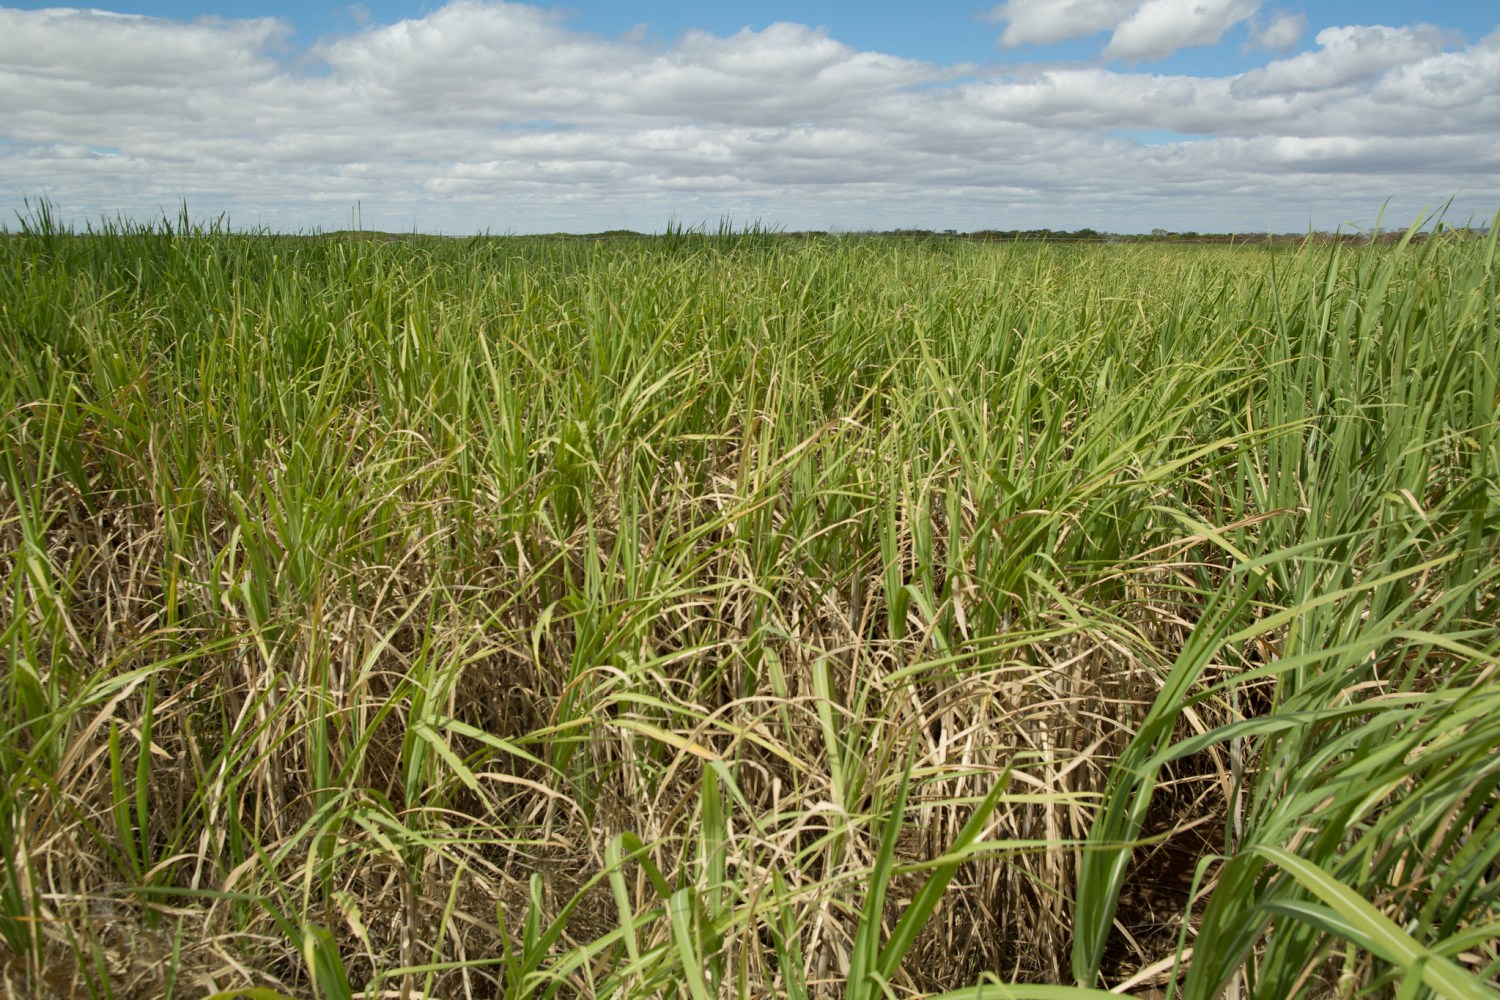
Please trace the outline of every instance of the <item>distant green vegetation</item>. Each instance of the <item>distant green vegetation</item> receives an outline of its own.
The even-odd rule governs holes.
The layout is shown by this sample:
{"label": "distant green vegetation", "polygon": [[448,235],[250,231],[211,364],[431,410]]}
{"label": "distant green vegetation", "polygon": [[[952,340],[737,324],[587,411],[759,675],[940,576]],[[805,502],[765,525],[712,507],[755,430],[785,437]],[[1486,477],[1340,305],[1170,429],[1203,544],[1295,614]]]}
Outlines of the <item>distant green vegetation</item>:
{"label": "distant green vegetation", "polygon": [[0,991],[19,996],[490,997],[1072,997],[1169,986],[1185,997],[1496,997],[1500,933],[1500,278],[1494,233],[1392,246],[1208,247],[803,238],[689,231],[607,241],[296,238],[155,226],[72,234],[38,216],[0,242],[0,634]]}

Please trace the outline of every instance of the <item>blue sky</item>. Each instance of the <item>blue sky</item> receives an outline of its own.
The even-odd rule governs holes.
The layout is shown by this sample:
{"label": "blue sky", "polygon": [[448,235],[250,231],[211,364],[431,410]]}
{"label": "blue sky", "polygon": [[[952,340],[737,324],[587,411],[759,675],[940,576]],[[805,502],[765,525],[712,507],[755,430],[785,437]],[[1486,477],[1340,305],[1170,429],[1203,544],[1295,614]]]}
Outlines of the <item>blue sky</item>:
{"label": "blue sky", "polygon": [[1402,221],[1455,196],[1454,212],[1490,216],[1500,203],[1500,15],[1492,4],[1225,0],[928,0],[924,4],[799,2],[509,4],[483,1],[307,5],[102,2],[112,15],[0,0],[0,211],[44,195],[72,219],[155,215],[185,199],[200,214],[228,213],[233,223],[298,230],[346,224],[355,204],[368,225],[447,232],[658,229],[669,219],[753,218],[791,228],[1181,228],[1248,231],[1369,224],[1381,209]]}

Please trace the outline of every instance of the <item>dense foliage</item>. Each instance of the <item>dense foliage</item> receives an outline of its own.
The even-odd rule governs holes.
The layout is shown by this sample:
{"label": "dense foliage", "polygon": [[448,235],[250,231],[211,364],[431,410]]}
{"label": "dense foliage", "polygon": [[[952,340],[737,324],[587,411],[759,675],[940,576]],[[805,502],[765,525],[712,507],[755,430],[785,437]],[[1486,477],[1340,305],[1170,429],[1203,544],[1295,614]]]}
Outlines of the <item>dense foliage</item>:
{"label": "dense foliage", "polygon": [[1209,999],[1227,984],[1255,996],[1489,996],[1500,967],[1500,596],[1500,286],[1495,239],[1458,235],[1399,246],[1201,247],[1024,244],[690,234],[595,244],[519,239],[292,238],[156,226],[69,234],[39,218],[0,240],[0,854],[0,981],[11,995],[197,996],[250,987],[300,996],[908,996],[1071,996],[1128,982]]}

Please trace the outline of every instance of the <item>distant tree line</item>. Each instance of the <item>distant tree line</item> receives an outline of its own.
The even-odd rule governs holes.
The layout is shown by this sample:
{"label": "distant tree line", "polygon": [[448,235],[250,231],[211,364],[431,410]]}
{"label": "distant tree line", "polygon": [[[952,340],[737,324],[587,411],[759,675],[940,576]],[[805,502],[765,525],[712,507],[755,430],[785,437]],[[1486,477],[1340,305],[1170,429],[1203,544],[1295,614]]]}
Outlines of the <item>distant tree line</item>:
{"label": "distant tree line", "polygon": [[[1407,238],[1407,231],[1319,231],[1282,233],[1181,231],[1155,228],[1148,233],[1114,233],[1085,227],[1075,230],[1056,230],[1048,228],[1009,229],[980,229],[968,232],[914,228],[831,232],[822,230],[762,231],[755,234],[762,237],[796,239],[844,238],[982,242],[1133,243],[1264,244],[1268,241],[1277,244],[1299,244],[1310,240],[1314,242],[1390,243]],[[1455,226],[1439,223],[1435,228],[1412,234],[1412,241],[1419,242],[1432,237],[1467,238],[1488,236],[1489,226]],[[628,230],[616,229],[582,236],[554,233],[552,238],[571,239],[654,239],[655,235]],[[698,236],[723,238],[727,234],[667,233],[673,239]]]}

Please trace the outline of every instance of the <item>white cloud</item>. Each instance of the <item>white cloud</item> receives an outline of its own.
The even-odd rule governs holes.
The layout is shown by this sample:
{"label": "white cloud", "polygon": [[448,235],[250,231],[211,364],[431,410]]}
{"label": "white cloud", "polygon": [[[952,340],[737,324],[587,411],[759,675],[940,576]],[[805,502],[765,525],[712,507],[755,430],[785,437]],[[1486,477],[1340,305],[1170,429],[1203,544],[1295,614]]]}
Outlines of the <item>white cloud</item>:
{"label": "white cloud", "polygon": [[1262,24],[1258,19],[1252,23],[1250,39],[1246,47],[1247,51],[1288,51],[1295,47],[1307,30],[1308,20],[1305,14],[1281,10],[1273,12],[1268,22]]}
{"label": "white cloud", "polygon": [[1438,119],[1456,134],[1471,125],[1492,130],[1494,134],[1500,134],[1500,29],[1481,41],[1460,51],[1442,52],[1395,67],[1380,76],[1371,87],[1370,96],[1396,113],[1430,116],[1429,112],[1440,111],[1453,117]]}
{"label": "white cloud", "polygon": [[1360,26],[1328,28],[1314,38],[1320,48],[1271,63],[1265,67],[1247,72],[1235,83],[1236,95],[1252,95],[1331,90],[1365,80],[1391,69],[1438,55],[1444,50],[1445,32],[1431,24],[1412,27]]}
{"label": "white cloud", "polygon": [[802,25],[779,23],[757,32],[746,29],[724,40],[702,32],[690,32],[676,49],[634,67],[607,89],[603,107],[615,113],[679,115],[686,118],[711,118],[726,122],[773,125],[825,116],[826,111],[878,100],[913,84],[936,80],[953,74],[915,62],[874,53],[860,53]]}
{"label": "white cloud", "polygon": [[1216,44],[1231,27],[1254,16],[1262,0],[1056,0],[1007,0],[990,10],[989,19],[1007,24],[999,42],[1007,48],[1027,44],[1050,44],[1109,31],[1113,33],[1103,53],[1107,58],[1131,61],[1162,58],[1183,47]]}
{"label": "white cloud", "polygon": [[1131,15],[1140,4],[1140,0],[1006,0],[992,9],[989,16],[992,21],[1007,23],[1000,44],[1011,47],[1027,44],[1048,44],[1091,35],[1113,28]]}
{"label": "white cloud", "polygon": [[290,26],[274,18],[232,21],[208,19],[187,23],[103,12],[48,9],[33,12],[0,8],[0,65],[8,71],[60,81],[86,81],[93,86],[170,86],[189,82],[239,85],[268,76],[275,68],[262,54],[291,34]]}
{"label": "white cloud", "polygon": [[[538,7],[460,0],[409,21],[361,28],[295,58],[283,50],[288,26],[266,20],[177,22],[70,11],[0,13],[0,211],[20,207],[23,196],[48,195],[76,219],[153,214],[185,197],[196,212],[291,229],[343,225],[357,200],[368,224],[449,231],[656,228],[669,218],[759,218],[793,227],[926,227],[1297,228],[1313,213],[1323,225],[1374,212],[1393,194],[1391,213],[1412,215],[1462,189],[1468,209],[1489,215],[1500,202],[1500,33],[1460,49],[1430,27],[1329,29],[1318,36],[1319,49],[1229,79],[1073,66],[1006,78],[852,49],[822,31],[789,23],[723,37],[694,32],[669,45],[588,34]],[[1221,32],[1246,7],[1204,1],[1186,15],[1166,4],[1110,4],[1117,36],[1145,53]]]}
{"label": "white cloud", "polygon": [[1254,15],[1260,5],[1259,0],[1148,0],[1117,26],[1103,54],[1108,58],[1132,61],[1163,58],[1182,48],[1217,44],[1228,29]]}

